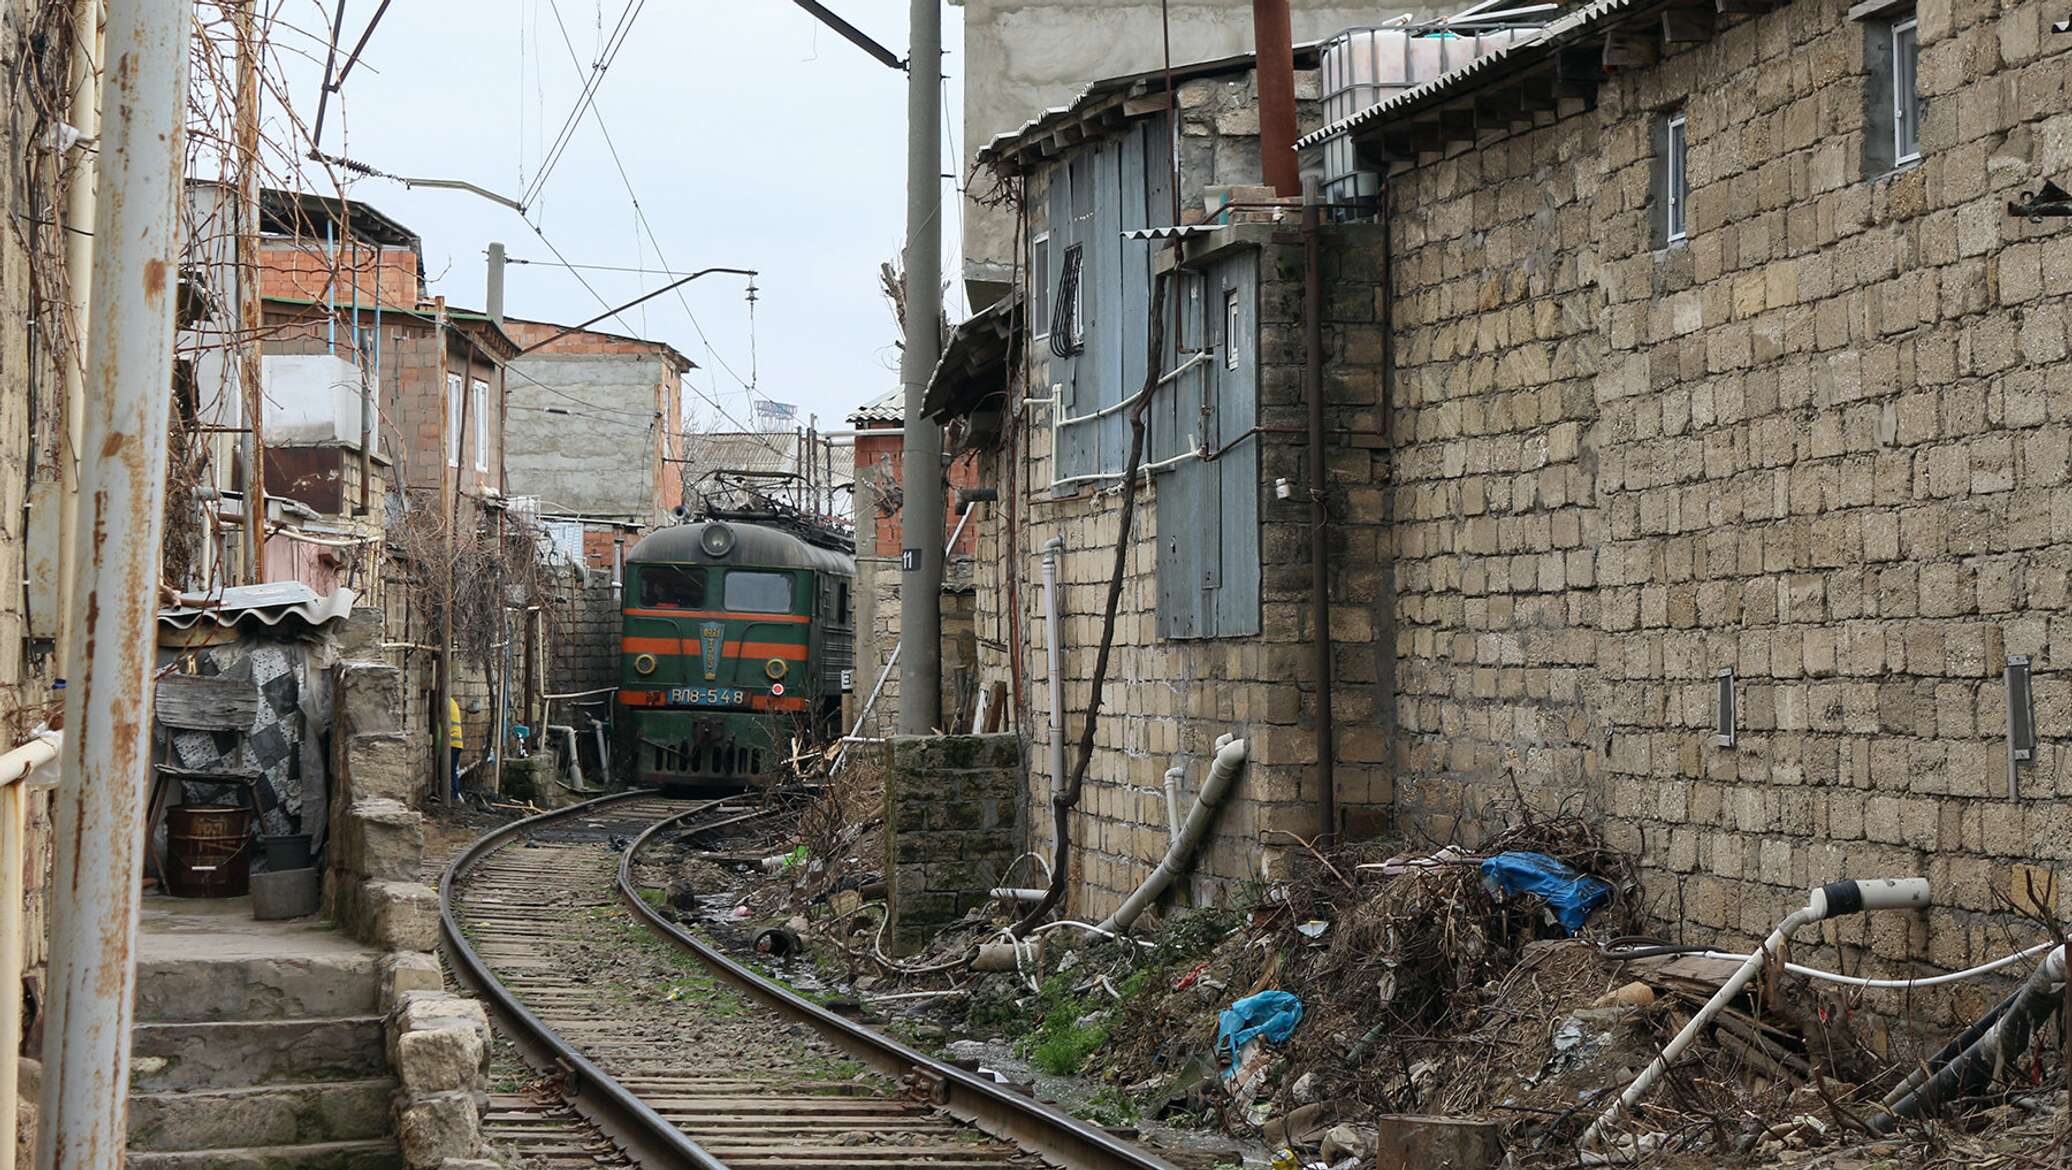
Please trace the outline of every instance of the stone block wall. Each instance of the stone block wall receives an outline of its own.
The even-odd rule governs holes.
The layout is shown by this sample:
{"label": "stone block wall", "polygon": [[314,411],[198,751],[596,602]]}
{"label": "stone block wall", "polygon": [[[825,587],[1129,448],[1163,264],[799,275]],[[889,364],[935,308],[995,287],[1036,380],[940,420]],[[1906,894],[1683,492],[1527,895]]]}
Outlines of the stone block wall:
{"label": "stone block wall", "polygon": [[337,667],[333,739],[335,787],[326,852],[324,900],[326,914],[360,941],[395,952],[431,952],[438,944],[437,893],[422,883],[424,816],[417,810],[430,786],[425,741],[404,731],[403,671],[383,663],[347,662]]}
{"label": "stone block wall", "polygon": [[982,903],[1018,852],[1017,815],[1022,796],[1021,743],[1014,734],[899,738],[891,740],[885,783],[885,871],[888,876],[888,938],[894,954],[910,954],[924,946],[936,933]]}
{"label": "stone block wall", "polygon": [[[553,613],[546,687],[546,693],[575,693],[617,686],[620,666],[619,644],[621,625],[618,599],[613,592],[610,568],[599,570],[573,570],[574,576],[563,588],[561,601]],[[567,709],[557,706],[555,722],[562,722]]]}
{"label": "stone block wall", "polygon": [[[1139,488],[1103,710],[1081,803],[1072,816],[1070,911],[1076,916],[1103,916],[1140,884],[1168,848],[1161,777],[1173,765],[1187,769],[1186,794],[1205,776],[1217,736],[1229,732],[1249,740],[1249,763],[1180,887],[1183,900],[1227,897],[1321,825],[1309,557],[1312,535],[1306,489],[1278,500],[1274,481],[1308,484],[1302,320],[1304,256],[1300,232],[1291,225],[1236,225],[1190,245],[1190,261],[1215,248],[1259,250],[1259,423],[1260,465],[1261,633],[1255,637],[1177,640],[1158,636],[1157,543],[1173,534],[1158,532],[1157,476]],[[1371,224],[1322,228],[1326,422],[1336,436],[1326,458],[1332,493],[1330,624],[1334,645],[1336,782],[1345,825],[1362,832],[1386,814],[1392,794],[1379,718],[1389,699],[1388,580],[1383,534],[1380,369],[1385,349],[1377,308],[1385,261],[1382,230]],[[1029,744],[1030,848],[1051,851],[1049,729],[1041,549],[1054,536],[1065,540],[1059,571],[1068,768],[1087,707],[1119,524],[1119,496],[1112,490],[1052,493],[1049,421],[1035,408],[1004,448],[990,454],[984,472],[1003,495],[980,522],[976,600],[981,683],[1009,681]],[[1039,345],[1022,385],[1048,385]],[[1030,200],[1039,231],[1045,200]]]}
{"label": "stone block wall", "polygon": [[[1922,872],[1936,883],[1936,913],[1845,922],[1837,929],[1872,962],[1966,966],[2008,949],[1995,909],[2017,862],[2072,862],[2063,744],[2072,716],[2065,605],[2072,592],[2072,396],[2066,385],[2072,242],[2061,221],[2011,218],[2006,202],[2072,170],[2072,114],[2064,111],[2072,41],[2047,32],[2056,14],[2038,2],[1919,4],[1922,161],[1889,174],[1864,174],[1865,33],[1841,0],[1797,0],[1604,83],[1594,109],[1416,166],[1393,177],[1397,374],[1392,429],[1400,445],[1390,485],[1399,669],[1392,751],[1403,828],[1471,844],[1514,815],[1514,791],[1541,812],[1581,811],[1645,859],[1650,909],[1697,940],[1757,938],[1818,882]],[[1648,231],[1654,120],[1674,108],[1689,119],[1689,240],[1655,250]],[[2033,657],[2040,759],[2007,794],[2001,671],[2010,654]],[[1713,743],[1715,672],[1738,672],[1739,741]]]}

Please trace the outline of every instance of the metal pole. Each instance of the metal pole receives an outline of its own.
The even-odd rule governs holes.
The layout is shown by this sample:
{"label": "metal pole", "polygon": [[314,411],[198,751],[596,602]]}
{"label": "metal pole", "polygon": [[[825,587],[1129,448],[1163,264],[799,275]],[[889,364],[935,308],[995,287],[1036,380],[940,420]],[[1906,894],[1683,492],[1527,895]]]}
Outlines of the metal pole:
{"label": "metal pole", "polygon": [[901,642],[917,648],[902,658],[898,732],[905,735],[926,735],[940,723],[940,594],[943,575],[942,541],[944,505],[941,428],[929,425],[922,415],[927,385],[940,353],[941,299],[941,0],[911,0],[908,82],[908,157],[902,381],[904,389],[904,448],[902,469]]}
{"label": "metal pole", "polygon": [[[85,349],[91,322],[90,275],[93,267],[98,151],[77,147],[65,214],[66,271],[74,324],[74,351],[62,366],[65,399],[63,441],[57,452],[61,479],[59,572],[69,574],[77,561],[76,544],[80,436],[83,429]],[[84,139],[99,135],[100,62],[102,57],[102,0],[79,0],[74,15],[74,43],[70,67],[71,121]],[[74,600],[71,590],[60,590],[56,680],[62,683],[70,676],[69,635],[73,620]]]}
{"label": "metal pole", "polygon": [[[265,513],[262,367],[259,336],[261,323],[259,235],[259,53],[257,19],[258,0],[239,0],[235,8],[238,82],[235,127],[238,173],[238,226],[237,253],[240,327],[239,350],[240,381],[246,418],[244,506],[247,584],[264,582]],[[335,263],[335,251],[329,246],[334,234],[326,221],[327,263]],[[334,312],[328,316],[335,330]]]}
{"label": "metal pole", "polygon": [[[444,296],[438,296],[434,302],[436,366],[435,383],[438,406],[442,484],[436,515],[443,526],[441,544],[443,599],[436,664],[434,730],[434,803],[449,800],[451,785],[449,709],[452,696],[451,612],[454,589],[453,559],[456,540],[452,525],[458,509],[460,439],[448,367],[448,319]],[[467,386],[461,386],[461,403],[466,403]]]}
{"label": "metal pole", "polygon": [[1294,146],[1297,135],[1297,118],[1294,95],[1292,38],[1289,0],[1253,0],[1255,63],[1259,100],[1262,176],[1282,198],[1300,194],[1299,162]]}
{"label": "metal pole", "polygon": [[65,692],[65,731],[56,814],[48,1010],[44,1043],[46,1069],[37,1157],[41,1170],[120,1166],[125,1144],[141,870],[143,793],[150,760],[155,634],[161,561],[179,240],[191,6],[154,0],[109,0],[106,32],[109,117],[101,133],[100,165],[109,198],[97,203],[88,360],[81,465],[76,547],[90,559],[70,568],[69,591],[81,601],[68,638],[79,677]]}
{"label": "metal pole", "polygon": [[501,242],[491,242],[487,249],[487,273],[486,312],[493,321],[502,324],[504,320],[505,280],[507,257],[505,245]]}
{"label": "metal pole", "polygon": [[0,971],[8,981],[0,996],[0,1170],[16,1170],[19,1056],[23,1035],[21,980],[23,955],[22,914],[25,867],[25,816],[26,782],[19,781],[0,787],[0,891],[6,895],[0,898]]}

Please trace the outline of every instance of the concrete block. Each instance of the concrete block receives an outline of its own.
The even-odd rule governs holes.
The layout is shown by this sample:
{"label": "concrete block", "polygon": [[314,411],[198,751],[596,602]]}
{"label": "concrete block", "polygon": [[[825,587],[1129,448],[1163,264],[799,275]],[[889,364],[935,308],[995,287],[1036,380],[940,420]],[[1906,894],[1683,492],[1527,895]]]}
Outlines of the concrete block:
{"label": "concrete block", "polygon": [[397,1111],[397,1135],[405,1164],[413,1170],[437,1170],[449,1159],[471,1159],[482,1152],[480,1109],[475,1093],[450,1092],[412,1100]]}
{"label": "concrete block", "polygon": [[320,871],[313,867],[295,870],[252,874],[250,880],[250,891],[254,919],[262,921],[283,920],[304,917],[316,913],[320,904]]}
{"label": "concrete block", "polygon": [[443,974],[435,955],[422,952],[392,952],[382,956],[378,966],[382,1006],[384,1010],[393,1010],[412,992],[442,992],[444,988]]}
{"label": "concrete block", "polygon": [[437,946],[439,934],[439,912],[436,892],[430,887],[419,883],[390,881],[367,881],[356,901],[355,936],[372,945],[395,951],[431,951]]}
{"label": "concrete block", "polygon": [[405,1032],[397,1040],[396,1072],[405,1091],[414,1095],[426,1095],[449,1091],[486,1089],[487,1051],[482,1038],[472,1027],[456,1025]]}
{"label": "concrete block", "polygon": [[337,671],[340,730],[346,734],[387,735],[403,731],[402,704],[402,676],[399,668],[382,662],[355,661],[342,663]]}
{"label": "concrete block", "polygon": [[420,802],[430,787],[426,775],[427,757],[420,741],[399,733],[379,735],[353,735],[346,740],[344,751],[347,789],[351,800],[392,800],[411,806]]}
{"label": "concrete block", "polygon": [[1377,1117],[1376,1170],[1482,1170],[1496,1165],[1503,1155],[1499,1127],[1495,1122],[1422,1116],[1384,1115]]}
{"label": "concrete block", "polygon": [[339,852],[338,862],[343,869],[374,881],[407,882],[421,878],[423,865],[424,816],[395,800],[357,800],[348,809],[335,845]]}
{"label": "concrete block", "polygon": [[390,1067],[382,1018],[370,1015],[330,1019],[256,1020],[138,1024],[132,1030],[131,1090],[145,1093],[230,1088],[336,1080],[377,1079],[388,1075]]}

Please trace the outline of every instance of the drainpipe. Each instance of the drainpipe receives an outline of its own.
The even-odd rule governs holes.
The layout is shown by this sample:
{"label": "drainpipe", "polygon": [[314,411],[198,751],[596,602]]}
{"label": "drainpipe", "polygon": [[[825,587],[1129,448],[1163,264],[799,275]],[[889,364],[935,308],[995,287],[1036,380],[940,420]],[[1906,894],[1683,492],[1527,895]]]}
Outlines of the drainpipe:
{"label": "drainpipe", "polygon": [[1054,537],[1042,547],[1042,573],[1046,628],[1046,650],[1050,700],[1049,723],[1049,750],[1053,791],[1058,790],[1066,783],[1066,766],[1060,617],[1058,603],[1058,559],[1064,547],[1063,537]]}
{"label": "drainpipe", "polygon": [[1310,532],[1313,671],[1316,690],[1315,732],[1320,800],[1320,834],[1332,838],[1339,830],[1334,768],[1333,649],[1330,628],[1328,558],[1329,526],[1325,437],[1325,408],[1322,382],[1323,348],[1319,208],[1314,188],[1304,191],[1303,232],[1305,259],[1304,313],[1305,321],[1304,391],[1308,408],[1308,457],[1310,476]]}
{"label": "drainpipe", "polygon": [[109,0],[106,38],[107,119],[98,156],[109,199],[97,202],[86,374],[80,450],[94,455],[81,463],[74,542],[88,560],[68,567],[70,595],[81,599],[67,636],[76,682],[67,688],[53,867],[49,1009],[44,1046],[46,1068],[37,1156],[39,1169],[120,1166],[125,1143],[141,870],[144,771],[149,767],[155,645],[174,333],[191,6],[152,0]]}
{"label": "drainpipe", "polygon": [[[70,68],[71,104],[69,118],[81,137],[74,162],[74,175],[67,194],[65,243],[66,263],[74,322],[75,360],[63,362],[64,439],[57,451],[61,482],[59,572],[69,574],[78,560],[74,536],[77,524],[80,436],[83,429],[85,346],[91,322],[91,301],[88,291],[94,256],[98,150],[85,142],[99,134],[99,62],[104,58],[101,44],[102,0],[78,0],[74,14],[74,40]],[[69,633],[72,625],[73,595],[69,589],[60,589],[56,679],[61,686],[69,676]]]}
{"label": "drainpipe", "polygon": [[1278,197],[1301,195],[1298,157],[1295,150],[1297,119],[1294,93],[1292,33],[1288,0],[1252,0],[1256,76],[1259,99],[1261,164],[1264,183],[1273,187]]}

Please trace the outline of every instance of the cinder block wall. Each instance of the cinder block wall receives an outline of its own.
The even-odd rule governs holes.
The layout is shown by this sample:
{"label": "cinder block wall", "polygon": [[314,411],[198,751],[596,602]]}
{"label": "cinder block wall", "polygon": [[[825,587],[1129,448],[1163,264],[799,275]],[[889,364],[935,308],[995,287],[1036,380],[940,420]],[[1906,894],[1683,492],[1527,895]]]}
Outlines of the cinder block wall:
{"label": "cinder block wall", "polygon": [[[1070,908],[1075,915],[1104,915],[1143,880],[1168,848],[1161,778],[1170,766],[1186,768],[1183,802],[1205,776],[1216,737],[1226,731],[1248,739],[1251,761],[1183,883],[1182,898],[1225,899],[1320,825],[1309,590],[1311,533],[1306,489],[1283,501],[1271,489],[1277,478],[1308,484],[1303,387],[1303,252],[1299,232],[1253,224],[1229,229],[1232,238],[1260,250],[1260,436],[1260,477],[1262,634],[1254,637],[1174,641],[1157,634],[1157,541],[1157,478],[1139,490],[1103,710],[1081,803],[1072,817]],[[1041,549],[1054,536],[1063,536],[1060,595],[1069,769],[1088,702],[1117,535],[1121,497],[1112,490],[1052,498],[1050,429],[1039,411],[985,467],[987,481],[1018,497],[1019,526],[1010,530],[1006,504],[990,505],[980,528],[976,598],[981,682],[1015,677],[1010,658],[1018,645],[1020,721],[1028,742],[1030,848],[1053,849],[1049,803],[1054,787],[1046,744],[1049,724]],[[1339,441],[1330,448],[1327,470],[1334,485],[1329,588],[1335,642],[1336,784],[1348,823],[1366,828],[1387,815],[1392,796],[1378,714],[1388,703],[1387,575],[1384,561],[1381,452]],[[1327,424],[1335,432],[1379,434],[1382,336],[1376,305],[1385,262],[1380,227],[1351,224],[1323,229]],[[1049,385],[1039,345],[1022,385]],[[1046,200],[1031,199],[1031,215],[1040,222]]]}
{"label": "cinder block wall", "polygon": [[[1840,0],[1800,0],[1602,85],[1596,109],[1395,176],[1398,461],[1390,491],[1398,590],[1397,804],[1406,829],[1474,842],[1511,815],[1512,782],[1540,812],[1581,811],[1645,859],[1651,909],[1698,939],[1759,937],[1815,884],[1839,877],[1927,873],[1942,909],[1916,922],[1892,915],[1839,927],[1882,961],[1912,958],[1956,968],[2008,949],[1991,915],[2017,861],[2072,861],[2072,782],[2062,776],[2072,688],[2061,676],[2072,553],[2072,397],[2065,384],[2072,233],[2008,216],[2006,201],[2072,169],[2063,87],[2072,40],[2050,37],[2042,3],[1919,5],[1922,162],[1887,177],[1863,175],[1864,33]],[[1689,117],[1690,240],[1650,248],[1651,120],[1679,104]],[[2010,653],[2033,656],[2041,758],[2007,797],[2001,668]],[[1731,665],[1739,674],[1740,742],[1714,746],[1714,672]]]}
{"label": "cinder block wall", "polygon": [[1017,817],[1021,794],[1021,743],[1014,734],[893,738],[885,782],[885,849],[889,885],[887,933],[895,954],[909,954],[926,946],[940,931],[986,901],[989,890],[1000,882],[1018,851]]}

